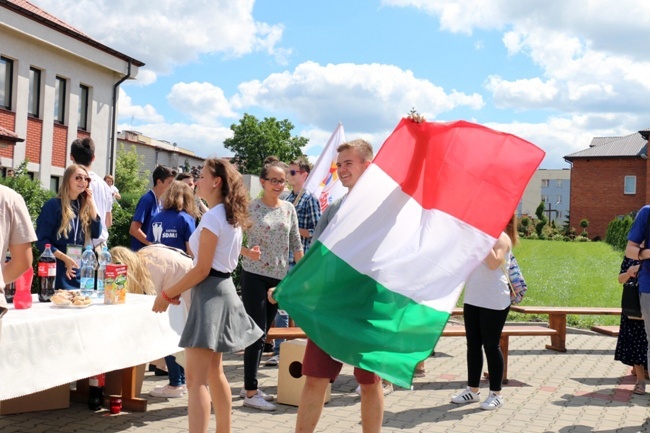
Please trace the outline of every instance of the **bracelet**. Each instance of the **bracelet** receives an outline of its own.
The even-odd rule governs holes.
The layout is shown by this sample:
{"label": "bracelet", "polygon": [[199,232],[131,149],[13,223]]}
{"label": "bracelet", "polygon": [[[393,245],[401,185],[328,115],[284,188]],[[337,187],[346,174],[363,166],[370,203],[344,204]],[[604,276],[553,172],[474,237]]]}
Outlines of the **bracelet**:
{"label": "bracelet", "polygon": [[642,260],[641,257],[642,252],[646,249],[644,248],[639,248],[638,256],[637,257],[638,261],[641,261]]}
{"label": "bracelet", "polygon": [[163,291],[162,289],[161,294],[164,300],[171,304],[172,304],[179,299],[179,296],[175,297],[176,298],[171,298],[166,294],[164,290]]}

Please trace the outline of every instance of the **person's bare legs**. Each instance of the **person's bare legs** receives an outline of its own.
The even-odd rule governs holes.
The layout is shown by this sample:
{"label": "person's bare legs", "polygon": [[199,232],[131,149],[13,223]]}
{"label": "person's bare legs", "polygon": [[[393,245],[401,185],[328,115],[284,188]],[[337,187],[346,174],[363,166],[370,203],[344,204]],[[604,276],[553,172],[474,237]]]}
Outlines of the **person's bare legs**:
{"label": "person's bare legs", "polygon": [[295,433],[313,433],[321,415],[325,401],[327,389],[330,382],[329,378],[322,378],[306,376],[305,384],[302,391],[299,404],[297,416]]}
{"label": "person's bare legs", "polygon": [[186,383],[188,391],[188,421],[190,433],[207,433],[211,414],[211,400],[210,393],[208,389],[209,379],[209,375],[212,359],[213,352],[211,350],[198,348],[185,348],[186,360]]}
{"label": "person's bare legs", "polygon": [[226,377],[223,371],[222,358],[222,354],[213,352],[209,372],[209,389],[215,414],[216,422],[216,433],[228,433],[231,431],[232,417],[232,396],[230,387]]}
{"label": "person's bare legs", "polygon": [[361,384],[361,413],[362,429],[363,433],[380,433],[383,421],[384,407],[384,398],[382,386],[382,382],[378,381],[377,383],[371,384]]}

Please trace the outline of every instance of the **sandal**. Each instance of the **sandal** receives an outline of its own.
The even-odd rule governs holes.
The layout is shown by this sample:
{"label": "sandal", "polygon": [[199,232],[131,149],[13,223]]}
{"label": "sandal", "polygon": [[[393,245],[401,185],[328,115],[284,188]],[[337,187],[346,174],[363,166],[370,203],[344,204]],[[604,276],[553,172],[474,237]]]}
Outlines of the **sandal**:
{"label": "sandal", "polygon": [[639,395],[644,395],[646,394],[645,387],[645,382],[638,381],[640,382],[636,382],[635,387],[634,385],[633,393]]}

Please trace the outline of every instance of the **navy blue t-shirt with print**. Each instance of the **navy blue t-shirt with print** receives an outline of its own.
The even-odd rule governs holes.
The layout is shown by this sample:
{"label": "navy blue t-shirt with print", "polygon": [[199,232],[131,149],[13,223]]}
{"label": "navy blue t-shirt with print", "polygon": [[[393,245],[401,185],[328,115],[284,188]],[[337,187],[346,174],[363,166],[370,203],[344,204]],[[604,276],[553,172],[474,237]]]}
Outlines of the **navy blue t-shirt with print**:
{"label": "navy blue t-shirt with print", "polygon": [[154,243],[160,243],[186,251],[186,243],[195,229],[195,222],[194,218],[184,211],[170,210],[163,210],[157,214],[152,218],[150,227],[147,233],[147,240]]}

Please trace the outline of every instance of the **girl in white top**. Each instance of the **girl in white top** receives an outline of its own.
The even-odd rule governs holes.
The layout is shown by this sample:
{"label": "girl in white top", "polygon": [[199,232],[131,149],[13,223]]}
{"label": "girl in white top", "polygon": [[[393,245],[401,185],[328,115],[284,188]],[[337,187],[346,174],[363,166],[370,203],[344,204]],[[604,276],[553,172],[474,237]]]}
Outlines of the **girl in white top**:
{"label": "girl in white top", "polygon": [[206,160],[197,184],[197,195],[207,201],[209,209],[188,241],[194,257],[194,267],[177,283],[161,291],[155,300],[153,310],[157,312],[164,312],[170,303],[176,304],[181,293],[192,288],[192,303],[179,345],[185,348],[188,397],[189,433],[205,433],[208,429],[211,413],[210,402],[215,412],[217,432],[231,432],[232,397],[230,387],[223,371],[221,353],[242,350],[262,337],[262,332],[247,314],[238,296],[230,275],[236,266],[242,243],[242,230],[250,225],[248,213],[248,193],[243,184],[241,176],[229,162],[215,158]]}
{"label": "girl in white top", "polygon": [[480,409],[493,410],[503,405],[503,398],[501,394],[504,366],[503,356],[499,344],[501,335],[510,307],[510,292],[507,279],[503,267],[504,262],[507,270],[509,265],[511,248],[518,242],[516,215],[511,220],[484,261],[471,273],[465,285],[464,307],[464,320],[466,332],[467,350],[468,387],[461,393],[452,397],[452,403],[461,404],[481,401],[479,387],[483,365],[483,350],[487,359],[489,376],[490,392],[486,400],[480,405]]}

